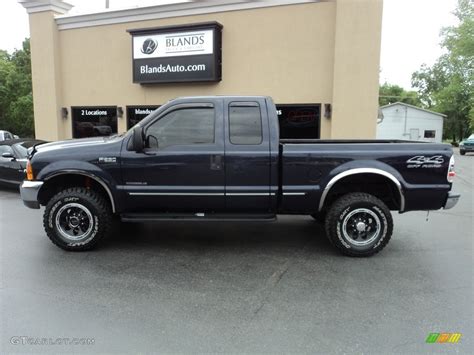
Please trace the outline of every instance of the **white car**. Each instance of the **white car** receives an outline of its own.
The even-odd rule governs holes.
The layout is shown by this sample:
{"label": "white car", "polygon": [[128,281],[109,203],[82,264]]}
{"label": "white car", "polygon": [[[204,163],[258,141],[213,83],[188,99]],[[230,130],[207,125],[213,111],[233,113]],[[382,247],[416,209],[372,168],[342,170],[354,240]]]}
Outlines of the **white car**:
{"label": "white car", "polygon": [[0,141],[2,141],[14,139],[18,139],[19,137],[17,135],[13,135],[13,134],[7,131],[1,130],[0,131]]}

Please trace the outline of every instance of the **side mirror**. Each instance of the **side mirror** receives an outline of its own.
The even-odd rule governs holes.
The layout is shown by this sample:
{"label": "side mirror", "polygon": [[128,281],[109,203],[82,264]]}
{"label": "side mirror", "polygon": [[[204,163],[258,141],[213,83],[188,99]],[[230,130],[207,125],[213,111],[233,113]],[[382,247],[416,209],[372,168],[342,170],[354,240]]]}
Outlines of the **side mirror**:
{"label": "side mirror", "polygon": [[2,152],[2,157],[7,159],[11,159],[11,161],[17,160],[16,159],[12,153],[10,152],[4,152],[3,154]]}
{"label": "side mirror", "polygon": [[133,129],[132,142],[133,146],[133,150],[137,152],[142,152],[144,148],[143,130],[142,127],[138,126],[137,126]]}
{"label": "side mirror", "polygon": [[151,135],[148,135],[145,142],[147,148],[153,148],[157,149],[159,148],[159,144],[158,140],[155,136]]}

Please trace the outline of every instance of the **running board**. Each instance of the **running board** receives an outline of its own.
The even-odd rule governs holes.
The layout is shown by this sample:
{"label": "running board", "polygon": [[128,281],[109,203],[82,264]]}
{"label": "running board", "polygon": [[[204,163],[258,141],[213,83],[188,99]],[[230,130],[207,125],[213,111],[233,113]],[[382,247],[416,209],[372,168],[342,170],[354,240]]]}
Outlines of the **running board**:
{"label": "running board", "polygon": [[178,213],[174,214],[170,213],[126,213],[120,215],[122,222],[148,222],[171,221],[220,221],[218,222],[227,221],[246,221],[269,222],[274,221],[278,218],[273,214],[227,214],[205,213]]}

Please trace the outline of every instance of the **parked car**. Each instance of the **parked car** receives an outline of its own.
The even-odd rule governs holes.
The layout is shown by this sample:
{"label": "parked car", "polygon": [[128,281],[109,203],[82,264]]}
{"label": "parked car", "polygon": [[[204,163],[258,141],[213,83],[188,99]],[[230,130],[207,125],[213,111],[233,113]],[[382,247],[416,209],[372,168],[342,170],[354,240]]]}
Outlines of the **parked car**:
{"label": "parked car", "polygon": [[27,150],[34,145],[44,143],[44,141],[28,139],[12,139],[4,141],[0,141],[0,183],[19,186],[25,178],[25,170],[27,162]]}
{"label": "parked car", "polygon": [[467,151],[468,152],[474,152],[474,134],[471,134],[467,139],[462,141],[459,145],[460,153],[461,155],[465,155]]}
{"label": "parked car", "polygon": [[16,139],[20,138],[18,136],[13,134],[9,132],[4,130],[0,130],[0,141],[10,140],[12,139]]}
{"label": "parked car", "polygon": [[209,97],[180,98],[163,105],[123,135],[50,143],[32,149],[27,167],[27,180],[21,185],[21,195],[26,207],[37,208],[44,204],[44,225],[46,233],[53,243],[66,250],[89,250],[109,232],[112,214],[119,215],[123,221],[133,222],[198,220],[203,221],[247,220],[258,221],[274,220],[278,214],[310,215],[325,222],[326,233],[333,245],[345,254],[353,256],[368,256],[376,253],[386,246],[392,234],[393,226],[391,211],[434,210],[453,207],[461,196],[450,191],[455,172],[452,147],[446,144],[384,140],[342,140],[280,139],[277,111],[271,98],[258,96],[242,97]]}

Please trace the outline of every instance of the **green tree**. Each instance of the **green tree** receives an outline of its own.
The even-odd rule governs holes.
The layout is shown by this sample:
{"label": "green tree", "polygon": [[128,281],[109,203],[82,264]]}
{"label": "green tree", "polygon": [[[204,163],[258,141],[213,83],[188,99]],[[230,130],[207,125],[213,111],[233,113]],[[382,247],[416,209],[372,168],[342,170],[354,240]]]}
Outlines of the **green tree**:
{"label": "green tree", "polygon": [[441,45],[447,52],[440,56],[433,66],[429,67],[424,65],[412,75],[412,86],[417,88],[421,101],[429,108],[447,115],[445,127],[445,136],[451,137],[454,141],[459,140],[469,135],[474,128],[474,2],[470,0],[459,0],[455,14],[459,21],[458,25],[445,28],[441,31]]}
{"label": "green tree", "polygon": [[30,46],[29,39],[25,39],[23,43],[22,49],[16,50],[11,54],[7,53],[6,51],[0,50],[0,129],[8,130],[15,134],[25,137],[34,137],[33,101],[32,96],[31,71],[31,65]]}
{"label": "green tree", "polygon": [[421,102],[416,91],[407,91],[401,87],[397,85],[390,84],[385,82],[384,84],[380,86],[379,93],[379,106],[384,106],[396,102],[401,102],[409,104],[416,106],[421,106]]}

